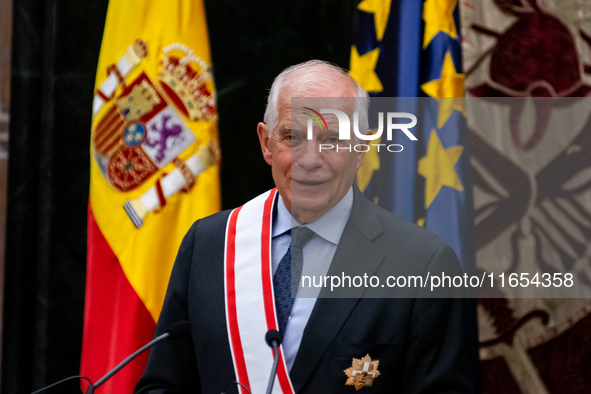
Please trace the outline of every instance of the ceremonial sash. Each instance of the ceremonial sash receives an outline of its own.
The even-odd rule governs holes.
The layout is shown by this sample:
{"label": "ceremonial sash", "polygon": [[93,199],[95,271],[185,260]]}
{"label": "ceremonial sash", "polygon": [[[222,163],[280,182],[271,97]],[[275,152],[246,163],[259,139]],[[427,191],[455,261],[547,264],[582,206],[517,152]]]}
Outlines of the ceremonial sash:
{"label": "ceremonial sash", "polygon": [[[228,334],[236,376],[239,382],[247,387],[252,394],[264,393],[268,383],[273,361],[273,353],[264,340],[267,330],[278,328],[273,293],[273,284],[271,260],[272,215],[277,189],[272,189],[236,209],[230,214],[226,231],[225,254],[225,287],[226,317]],[[279,365],[272,393],[294,393],[281,348],[279,348]],[[241,394],[247,394],[245,390],[241,388]]]}

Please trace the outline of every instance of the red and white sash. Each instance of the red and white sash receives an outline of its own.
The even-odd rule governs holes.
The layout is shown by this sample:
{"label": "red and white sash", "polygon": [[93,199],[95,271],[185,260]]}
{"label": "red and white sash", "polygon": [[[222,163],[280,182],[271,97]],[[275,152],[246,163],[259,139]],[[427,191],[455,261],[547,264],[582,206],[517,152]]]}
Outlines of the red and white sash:
{"label": "red and white sash", "polygon": [[[225,290],[226,318],[229,339],[236,376],[239,382],[249,388],[252,394],[264,393],[267,386],[273,361],[273,353],[264,340],[267,331],[278,327],[274,303],[271,261],[272,216],[277,190],[272,189],[236,209],[230,214],[226,231],[225,254]],[[294,393],[281,348],[279,352],[279,365],[272,393]],[[241,394],[247,394],[245,390],[241,389]]]}

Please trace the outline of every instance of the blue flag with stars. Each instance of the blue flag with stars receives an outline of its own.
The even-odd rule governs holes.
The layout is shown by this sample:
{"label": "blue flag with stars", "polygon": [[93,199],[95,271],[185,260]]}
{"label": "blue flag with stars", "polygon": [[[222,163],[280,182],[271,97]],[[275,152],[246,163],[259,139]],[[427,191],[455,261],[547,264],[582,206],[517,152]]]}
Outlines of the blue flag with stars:
{"label": "blue flag with stars", "polygon": [[458,0],[362,0],[358,6],[354,41],[351,52],[350,73],[372,97],[408,97],[405,110],[417,115],[419,123],[413,131],[419,141],[410,144],[402,133],[395,134],[393,142],[405,146],[401,153],[369,151],[366,155],[365,162],[358,174],[358,184],[366,196],[384,208],[429,229],[455,250],[465,271],[471,273],[475,268],[473,233],[473,206],[464,100],[464,78],[462,66]]}

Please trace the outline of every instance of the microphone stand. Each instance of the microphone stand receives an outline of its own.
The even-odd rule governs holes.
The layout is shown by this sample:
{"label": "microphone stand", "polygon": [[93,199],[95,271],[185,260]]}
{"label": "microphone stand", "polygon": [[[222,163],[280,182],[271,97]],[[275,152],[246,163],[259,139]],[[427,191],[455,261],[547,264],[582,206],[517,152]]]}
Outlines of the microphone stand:
{"label": "microphone stand", "polygon": [[279,359],[278,348],[278,344],[276,340],[272,340],[272,346],[274,355],[274,359],[267,389],[267,394],[271,394],[273,388],[275,377],[277,371]]}
{"label": "microphone stand", "polygon": [[266,332],[265,339],[267,345],[273,349],[273,354],[274,358],[270,376],[266,392],[267,394],[271,394],[273,388],[274,382],[278,367],[279,359],[279,347],[283,340],[283,336],[278,330],[272,329]]}
{"label": "microphone stand", "polygon": [[147,350],[154,345],[166,339],[175,340],[182,337],[190,332],[190,327],[191,325],[189,321],[178,321],[171,325],[165,333],[157,337],[141,348],[128,357],[94,384],[93,385],[90,379],[84,376],[77,375],[62,380],[58,382],[45,387],[32,393],[33,394],[39,393],[47,389],[58,385],[71,379],[80,378],[88,380],[90,384],[88,387],[86,394],[93,394],[95,389],[102,385],[106,381],[124,367],[136,357],[143,352]]}
{"label": "microphone stand", "polygon": [[140,354],[154,345],[159,342],[166,339],[170,336],[169,332],[166,332],[144,346],[132,354],[124,360],[113,369],[105,375],[99,380],[93,384],[89,385],[86,394],[93,394],[95,389],[100,386],[115,374]]}

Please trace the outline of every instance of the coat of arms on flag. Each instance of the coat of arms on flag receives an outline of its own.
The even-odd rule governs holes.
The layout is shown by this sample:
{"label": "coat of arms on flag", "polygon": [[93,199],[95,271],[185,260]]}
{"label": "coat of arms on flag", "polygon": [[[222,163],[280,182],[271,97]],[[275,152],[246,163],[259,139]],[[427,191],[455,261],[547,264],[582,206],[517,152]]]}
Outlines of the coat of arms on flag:
{"label": "coat of arms on flag", "polygon": [[145,216],[148,212],[163,208],[167,198],[182,189],[189,190],[199,174],[219,159],[219,149],[216,140],[209,141],[196,154],[185,161],[179,159],[179,155],[198,140],[185,121],[214,121],[217,117],[212,77],[210,67],[189,48],[177,42],[164,48],[162,56],[162,67],[156,83],[143,72],[133,79],[127,77],[133,69],[139,66],[148,53],[148,45],[139,38],[133,45],[129,46],[119,61],[108,68],[107,77],[96,93],[94,103],[94,116],[100,116],[92,131],[92,152],[102,174],[112,188],[120,192],[132,191],[149,180],[169,163],[173,163],[177,169],[170,174],[163,174],[154,181],[154,186],[138,199],[128,201],[124,207],[136,227],[141,227]]}

